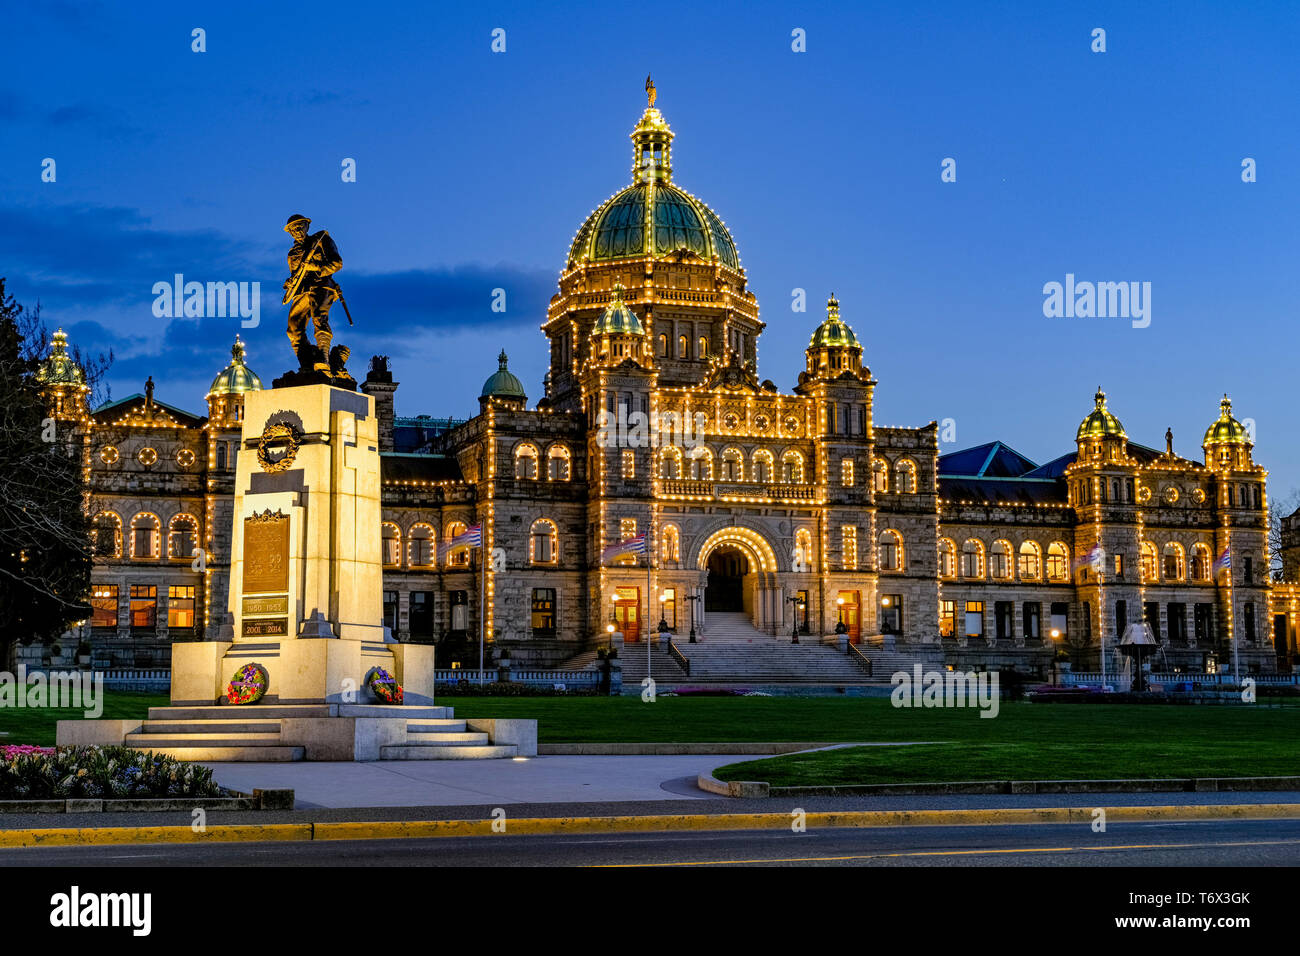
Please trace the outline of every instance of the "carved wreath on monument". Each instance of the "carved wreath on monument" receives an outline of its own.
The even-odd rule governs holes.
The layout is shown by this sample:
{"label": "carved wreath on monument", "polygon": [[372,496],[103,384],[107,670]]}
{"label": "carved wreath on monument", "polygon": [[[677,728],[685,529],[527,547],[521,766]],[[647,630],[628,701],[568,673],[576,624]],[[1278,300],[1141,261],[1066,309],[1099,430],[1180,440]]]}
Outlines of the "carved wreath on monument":
{"label": "carved wreath on monument", "polygon": [[[273,473],[284,471],[291,467],[301,444],[301,434],[293,425],[283,422],[268,422],[258,442],[257,456],[259,463],[264,471]],[[278,458],[272,456],[277,450],[283,450]]]}

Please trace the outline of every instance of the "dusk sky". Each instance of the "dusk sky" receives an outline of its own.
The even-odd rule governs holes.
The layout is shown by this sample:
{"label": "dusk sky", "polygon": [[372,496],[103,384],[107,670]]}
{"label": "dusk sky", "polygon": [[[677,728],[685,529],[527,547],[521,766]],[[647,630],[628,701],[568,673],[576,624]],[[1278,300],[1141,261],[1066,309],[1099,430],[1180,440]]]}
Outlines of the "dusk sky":
{"label": "dusk sky", "polygon": [[[730,227],[767,328],[759,342],[759,374],[789,391],[803,365],[803,349],[833,290],[877,381],[876,422],[899,426],[953,418],[957,437],[943,452],[999,438],[1040,463],[1067,451],[1100,383],[1132,440],[1161,449],[1169,426],[1179,453],[1200,459],[1200,439],[1227,391],[1238,417],[1257,423],[1257,459],[1271,470],[1275,498],[1300,487],[1300,422],[1294,388],[1300,230],[1300,14],[1292,3],[1030,4],[568,4],[418,5],[319,1],[313,4],[35,3],[8,7],[0,110],[0,274],[20,303],[37,304],[85,350],[113,349],[112,395],[136,393],[151,374],[160,400],[197,412],[238,331],[248,344],[248,362],[266,383],[295,364],[285,336],[286,217],[303,212],[334,236],[345,262],[337,277],[358,324],[351,330],[337,305],[330,317],[360,379],[372,353],[391,354],[399,415],[469,416],[503,346],[534,403],[541,396],[548,349],[539,328],[575,230],[597,204],[630,181],[630,132],[645,106],[644,79],[652,71],[674,140],[674,181],[709,204]],[[195,281],[260,281],[261,325],[241,330],[239,318],[157,319],[152,286],[179,273]],[[1136,329],[1128,318],[1045,318],[1043,285],[1076,280],[1151,283],[1150,326]],[[792,290],[806,289],[808,311],[792,312]],[[341,181],[343,159],[356,159],[357,182]],[[491,311],[495,287],[507,290],[507,312]],[[941,182],[943,159],[956,159],[956,182]],[[192,29],[206,30],[206,52],[192,52]],[[491,52],[493,29],[505,29],[506,52]],[[792,52],[792,30],[805,30],[807,52]],[[43,159],[56,160],[56,182],[42,182]],[[1257,182],[1242,182],[1244,159],[1256,161]],[[1105,53],[1092,52],[1094,28],[1105,29]]]}

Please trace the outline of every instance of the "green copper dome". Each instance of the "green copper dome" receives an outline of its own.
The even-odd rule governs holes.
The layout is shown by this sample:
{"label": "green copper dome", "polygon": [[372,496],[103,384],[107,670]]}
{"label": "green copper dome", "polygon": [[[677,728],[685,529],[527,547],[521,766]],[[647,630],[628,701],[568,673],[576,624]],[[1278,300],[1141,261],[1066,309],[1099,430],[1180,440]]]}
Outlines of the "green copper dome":
{"label": "green copper dome", "polygon": [[1231,415],[1231,400],[1225,395],[1220,404],[1221,411],[1220,416],[1207,430],[1203,442],[1203,446],[1222,444],[1252,444],[1245,427]]}
{"label": "green copper dome", "polygon": [[526,395],[522,384],[518,378],[508,370],[508,357],[503,349],[498,356],[499,366],[498,371],[489,376],[484,384],[479,398],[484,399],[493,397],[526,401]]}
{"label": "green copper dome", "polygon": [[652,182],[631,185],[606,202],[590,215],[579,231],[570,250],[568,264],[572,266],[584,261],[602,261],[647,255],[664,256],[683,250],[691,252],[705,260],[711,260],[714,255],[731,268],[739,268],[739,260],[733,240],[721,219],[704,204],[671,183]]}
{"label": "green copper dome", "polygon": [[42,363],[37,371],[37,380],[44,385],[60,385],[81,387],[85,385],[84,373],[71,358],[68,353],[66,333],[60,328],[53,334],[51,355]]}
{"label": "green copper dome", "polygon": [[1076,434],[1076,440],[1111,436],[1123,438],[1127,437],[1121,422],[1107,409],[1105,393],[1099,387],[1095,395],[1095,408],[1081,423]]}
{"label": "green copper dome", "polygon": [[592,335],[644,335],[644,327],[639,319],[625,304],[622,297],[623,289],[622,285],[615,285],[611,301],[595,324],[592,331]]}
{"label": "green copper dome", "polygon": [[218,395],[241,394],[262,389],[263,387],[259,377],[244,364],[245,346],[237,335],[231,350],[232,359],[230,364],[215,377],[208,393],[208,397]]}
{"label": "green copper dome", "polygon": [[838,302],[832,294],[827,303],[827,317],[814,332],[810,340],[810,348],[835,347],[862,347],[853,330],[840,318]]}

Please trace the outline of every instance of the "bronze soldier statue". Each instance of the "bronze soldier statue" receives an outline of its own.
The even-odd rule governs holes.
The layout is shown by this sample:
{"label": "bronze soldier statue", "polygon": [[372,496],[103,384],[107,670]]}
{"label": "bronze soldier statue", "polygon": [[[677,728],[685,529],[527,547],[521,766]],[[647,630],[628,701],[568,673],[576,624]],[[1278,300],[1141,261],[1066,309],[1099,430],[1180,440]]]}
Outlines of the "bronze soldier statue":
{"label": "bronze soldier statue", "polygon": [[[284,302],[290,305],[287,334],[299,362],[300,373],[318,373],[325,377],[348,377],[340,358],[346,359],[346,348],[337,347],[331,363],[332,331],[327,317],[335,299],[342,301],[342,291],[331,276],[341,268],[342,260],[337,247],[327,231],[309,233],[310,218],[296,214],[289,217],[284,229],[295,239],[287,257],[292,276],[284,284],[285,291]],[[308,340],[307,332],[309,323],[314,334],[314,344]]]}

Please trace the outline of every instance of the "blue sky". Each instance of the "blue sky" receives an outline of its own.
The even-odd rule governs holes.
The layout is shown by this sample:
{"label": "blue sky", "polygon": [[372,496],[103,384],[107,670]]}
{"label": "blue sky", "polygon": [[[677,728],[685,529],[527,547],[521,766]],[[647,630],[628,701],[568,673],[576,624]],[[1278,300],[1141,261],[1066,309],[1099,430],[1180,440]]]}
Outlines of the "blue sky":
{"label": "blue sky", "polygon": [[[767,325],[759,347],[760,374],[789,389],[828,292],[835,291],[877,380],[877,422],[899,425],[954,418],[958,448],[998,438],[1040,462],[1066,451],[1099,383],[1133,439],[1159,448],[1170,425],[1178,452],[1199,457],[1199,440],[1226,390],[1238,415],[1256,420],[1259,459],[1272,470],[1275,495],[1300,487],[1300,427],[1291,385],[1300,253],[1298,11],[1293,4],[791,4],[358,4],[317,0],[307,15],[295,4],[38,3],[6,12],[6,68],[0,88],[0,266],[10,292],[89,348],[114,347],[113,392],[121,398],[153,374],[161,400],[198,411],[209,380],[225,362],[238,319],[155,319],[151,287],[179,272],[194,280],[261,281],[266,302],[259,328],[244,330],[251,365],[267,380],[291,366],[279,298],[289,213],[304,212],[338,241],[355,331],[335,312],[337,340],[351,345],[358,374],[375,351],[393,355],[399,414],[468,415],[502,345],[533,400],[540,396],[547,348],[538,328],[573,234],[590,209],[630,180],[630,131],[644,106],[643,78],[653,70],[661,108],[675,131],[674,180],[713,206],[731,228]],[[1152,321],[1044,318],[1042,285],[1070,273],[1082,280],[1151,282]],[[342,158],[357,160],[357,183],[341,182]],[[490,311],[494,287],[507,289],[507,313]],[[939,181],[943,158],[957,160],[957,182]],[[794,288],[807,289],[808,313],[791,312]],[[206,30],[207,53],[191,52],[192,28]],[[491,30],[506,29],[506,53],[491,53]],[[1243,158],[1257,161],[1258,182],[1241,182]],[[57,182],[40,181],[44,157],[57,160]],[[807,53],[791,52],[792,29],[806,30]],[[1090,51],[1095,27],[1106,29],[1106,53]]]}

